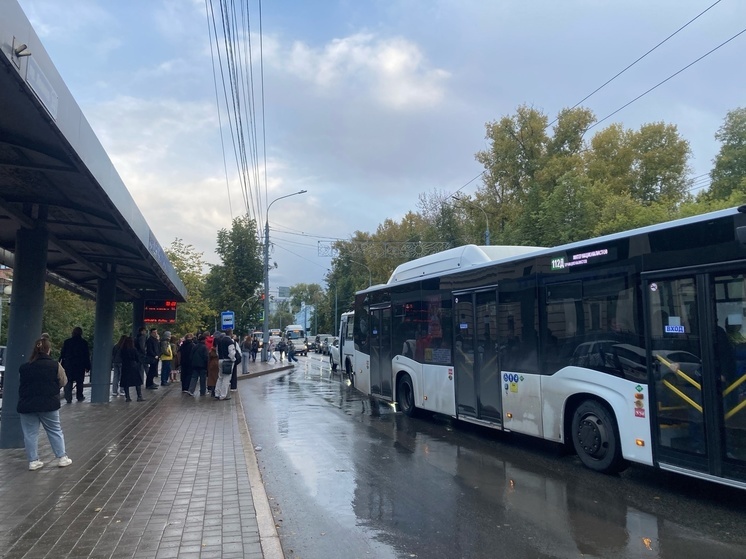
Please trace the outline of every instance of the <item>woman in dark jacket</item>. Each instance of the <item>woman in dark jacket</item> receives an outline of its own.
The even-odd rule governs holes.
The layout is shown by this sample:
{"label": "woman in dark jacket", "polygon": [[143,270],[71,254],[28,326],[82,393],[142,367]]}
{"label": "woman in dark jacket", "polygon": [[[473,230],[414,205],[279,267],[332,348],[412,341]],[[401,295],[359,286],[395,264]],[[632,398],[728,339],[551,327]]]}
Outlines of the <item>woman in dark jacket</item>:
{"label": "woman in dark jacket", "polygon": [[29,362],[22,365],[19,370],[20,382],[17,408],[24,437],[24,442],[30,470],[38,470],[45,464],[38,458],[38,443],[39,425],[43,425],[53,451],[58,460],[58,467],[69,466],[73,461],[66,455],[64,438],[59,417],[60,402],[59,391],[66,385],[67,380],[64,368],[50,357],[51,344],[48,338],[40,338],[35,343]]}
{"label": "woman in dark jacket", "polygon": [[130,387],[134,386],[136,390],[138,402],[144,401],[141,388],[143,381],[141,373],[141,369],[139,355],[135,347],[133,337],[127,336],[122,345],[121,354],[122,363],[121,386],[124,389],[127,402],[131,402],[130,391]]}

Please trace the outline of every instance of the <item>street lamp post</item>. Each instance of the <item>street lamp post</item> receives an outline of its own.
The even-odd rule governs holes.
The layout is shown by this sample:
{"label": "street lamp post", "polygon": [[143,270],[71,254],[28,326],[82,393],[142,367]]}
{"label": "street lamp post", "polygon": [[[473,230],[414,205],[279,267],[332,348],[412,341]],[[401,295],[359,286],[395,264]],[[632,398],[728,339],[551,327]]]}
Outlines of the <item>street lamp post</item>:
{"label": "street lamp post", "polygon": [[274,203],[282,199],[297,195],[306,193],[308,190],[300,190],[300,191],[276,198],[268,205],[266,213],[265,228],[264,253],[264,310],[263,333],[262,361],[267,361],[267,352],[269,344],[269,224],[268,220],[269,216],[269,210]]}
{"label": "street lamp post", "polygon": [[485,245],[488,246],[490,245],[490,240],[489,221],[487,213],[482,207],[478,205],[461,198],[457,195],[453,195],[452,198],[455,200],[477,208],[484,214],[486,224],[485,235]]}
{"label": "street lamp post", "polygon": [[367,287],[371,287],[372,283],[372,276],[371,271],[368,267],[368,266],[360,262],[359,262],[349,259],[349,262],[356,264],[363,267],[368,271],[369,275],[369,286]]}

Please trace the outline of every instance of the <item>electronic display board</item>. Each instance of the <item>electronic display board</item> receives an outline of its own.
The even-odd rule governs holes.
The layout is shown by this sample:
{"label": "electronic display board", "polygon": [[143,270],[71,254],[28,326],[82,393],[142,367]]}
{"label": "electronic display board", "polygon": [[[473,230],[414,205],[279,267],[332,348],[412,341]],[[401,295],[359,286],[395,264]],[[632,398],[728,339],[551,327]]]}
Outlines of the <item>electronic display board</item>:
{"label": "electronic display board", "polygon": [[157,300],[152,299],[150,300],[145,300],[144,306],[143,319],[144,323],[149,323],[166,324],[175,322],[177,314],[177,302],[173,300],[165,300],[161,299]]}

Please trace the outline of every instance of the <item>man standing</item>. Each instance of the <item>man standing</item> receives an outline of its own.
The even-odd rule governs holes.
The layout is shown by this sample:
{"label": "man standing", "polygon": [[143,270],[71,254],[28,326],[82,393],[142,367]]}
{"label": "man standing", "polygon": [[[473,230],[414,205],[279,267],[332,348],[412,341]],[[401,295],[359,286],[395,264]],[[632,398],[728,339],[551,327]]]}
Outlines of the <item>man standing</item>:
{"label": "man standing", "polygon": [[158,333],[156,328],[151,328],[149,336],[146,341],[146,355],[149,368],[148,369],[146,380],[146,389],[158,389],[155,380],[158,374],[158,363],[160,355],[160,346]]}
{"label": "man standing", "polygon": [[209,351],[206,346],[207,333],[202,333],[199,337],[197,342],[192,349],[190,358],[192,369],[191,378],[189,388],[189,392],[193,397],[196,387],[198,379],[200,384],[200,396],[205,396],[207,390],[206,385],[207,370],[209,358]]}
{"label": "man standing", "polygon": [[193,334],[187,333],[178,350],[181,374],[182,393],[189,393],[192,374],[192,351],[194,346],[193,339]]}
{"label": "man standing", "polygon": [[60,357],[60,362],[65,370],[68,379],[64,389],[65,398],[68,403],[72,403],[72,392],[73,382],[76,386],[76,396],[78,401],[86,400],[83,393],[83,386],[86,372],[89,372],[91,367],[89,347],[87,341],[82,338],[82,328],[74,327],[71,337],[63,342]]}
{"label": "man standing", "polygon": [[232,337],[232,329],[228,329],[223,336],[217,340],[217,347],[219,371],[218,378],[215,389],[215,397],[221,400],[226,400],[230,399],[229,392],[229,386],[235,360],[236,346]]}

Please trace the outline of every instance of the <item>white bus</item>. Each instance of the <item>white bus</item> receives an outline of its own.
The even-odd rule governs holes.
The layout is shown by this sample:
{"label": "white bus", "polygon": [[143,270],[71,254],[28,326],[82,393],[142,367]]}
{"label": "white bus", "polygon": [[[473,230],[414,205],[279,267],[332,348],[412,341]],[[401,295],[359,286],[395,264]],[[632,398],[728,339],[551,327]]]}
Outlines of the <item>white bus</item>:
{"label": "white bus", "polygon": [[305,329],[302,325],[287,325],[284,330],[284,336],[286,340],[294,344],[296,352],[303,355],[307,355],[307,341]]}
{"label": "white bus", "polygon": [[345,375],[352,379],[352,375],[354,358],[354,352],[353,327],[354,311],[350,311],[342,314],[340,318],[340,327],[337,345],[330,347],[330,363],[332,371],[336,371],[340,364]]}
{"label": "white bus", "polygon": [[572,446],[587,467],[604,472],[619,471],[630,461],[746,489],[746,310],[746,206],[551,248],[463,246],[400,265],[387,283],[358,292],[355,301],[353,381],[357,389],[413,415],[419,408],[505,431],[519,432]]}

